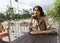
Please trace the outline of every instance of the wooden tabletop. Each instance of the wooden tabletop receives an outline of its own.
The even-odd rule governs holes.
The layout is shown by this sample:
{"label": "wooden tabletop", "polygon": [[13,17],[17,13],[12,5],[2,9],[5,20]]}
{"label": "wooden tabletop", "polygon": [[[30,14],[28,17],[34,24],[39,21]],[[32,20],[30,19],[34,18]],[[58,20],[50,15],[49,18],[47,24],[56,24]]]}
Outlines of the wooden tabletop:
{"label": "wooden tabletop", "polygon": [[58,35],[33,35],[29,33],[25,33],[25,35],[13,41],[12,43],[60,43],[59,40],[60,42],[60,34],[58,32]]}

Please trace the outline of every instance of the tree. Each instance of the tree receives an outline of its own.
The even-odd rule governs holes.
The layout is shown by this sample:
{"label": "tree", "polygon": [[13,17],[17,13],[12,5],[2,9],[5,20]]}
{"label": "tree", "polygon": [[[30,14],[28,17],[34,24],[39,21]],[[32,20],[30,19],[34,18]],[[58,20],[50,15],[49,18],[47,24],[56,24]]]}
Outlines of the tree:
{"label": "tree", "polygon": [[55,16],[54,18],[59,21],[60,21],[60,0],[55,0],[54,5],[53,3],[53,8]]}
{"label": "tree", "polygon": [[23,18],[30,18],[31,16],[31,12],[28,11],[30,10],[27,10],[23,9],[22,19]]}
{"label": "tree", "polygon": [[5,13],[0,13],[0,18],[2,18],[6,19],[5,15],[3,14]]}
{"label": "tree", "polygon": [[58,22],[59,26],[60,24],[60,0],[55,0],[53,5],[52,8],[48,9],[46,12],[46,14]]}
{"label": "tree", "polygon": [[12,19],[14,17],[12,17],[14,13],[14,11],[13,7],[9,7],[6,11],[6,16],[8,20]]}

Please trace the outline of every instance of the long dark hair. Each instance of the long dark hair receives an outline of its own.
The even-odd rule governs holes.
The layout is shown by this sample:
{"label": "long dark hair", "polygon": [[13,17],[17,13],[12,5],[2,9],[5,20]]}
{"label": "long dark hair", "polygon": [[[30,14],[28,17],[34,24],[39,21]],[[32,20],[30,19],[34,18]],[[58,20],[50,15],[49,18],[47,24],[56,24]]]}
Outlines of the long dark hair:
{"label": "long dark hair", "polygon": [[34,12],[35,8],[38,8],[40,12],[40,16],[43,16],[41,17],[45,16],[43,11],[42,7],[38,6],[35,6],[33,9]]}

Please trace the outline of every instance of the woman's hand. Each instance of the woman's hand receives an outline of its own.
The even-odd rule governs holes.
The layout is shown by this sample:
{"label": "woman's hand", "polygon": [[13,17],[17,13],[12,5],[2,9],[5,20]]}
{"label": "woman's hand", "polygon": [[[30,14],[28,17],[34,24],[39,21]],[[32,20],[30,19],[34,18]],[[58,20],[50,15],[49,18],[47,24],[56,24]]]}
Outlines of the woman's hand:
{"label": "woman's hand", "polygon": [[32,14],[31,19],[33,19],[35,15],[33,15]]}
{"label": "woman's hand", "polygon": [[37,15],[38,14],[33,14],[31,17],[31,19],[35,18]]}

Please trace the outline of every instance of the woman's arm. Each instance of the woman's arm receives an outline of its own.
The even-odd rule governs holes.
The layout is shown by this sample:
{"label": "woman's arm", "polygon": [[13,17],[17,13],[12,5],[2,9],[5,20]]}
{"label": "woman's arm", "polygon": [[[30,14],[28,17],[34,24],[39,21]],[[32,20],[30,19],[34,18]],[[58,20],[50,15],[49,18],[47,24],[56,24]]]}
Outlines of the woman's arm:
{"label": "woman's arm", "polygon": [[29,30],[32,31],[32,27],[33,23],[32,22],[33,18],[32,15],[30,21],[29,26]]}
{"label": "woman's arm", "polygon": [[54,23],[52,19],[50,21],[50,17],[49,19],[45,17],[45,21],[47,26],[47,28],[54,28],[53,23],[54,25]]}

